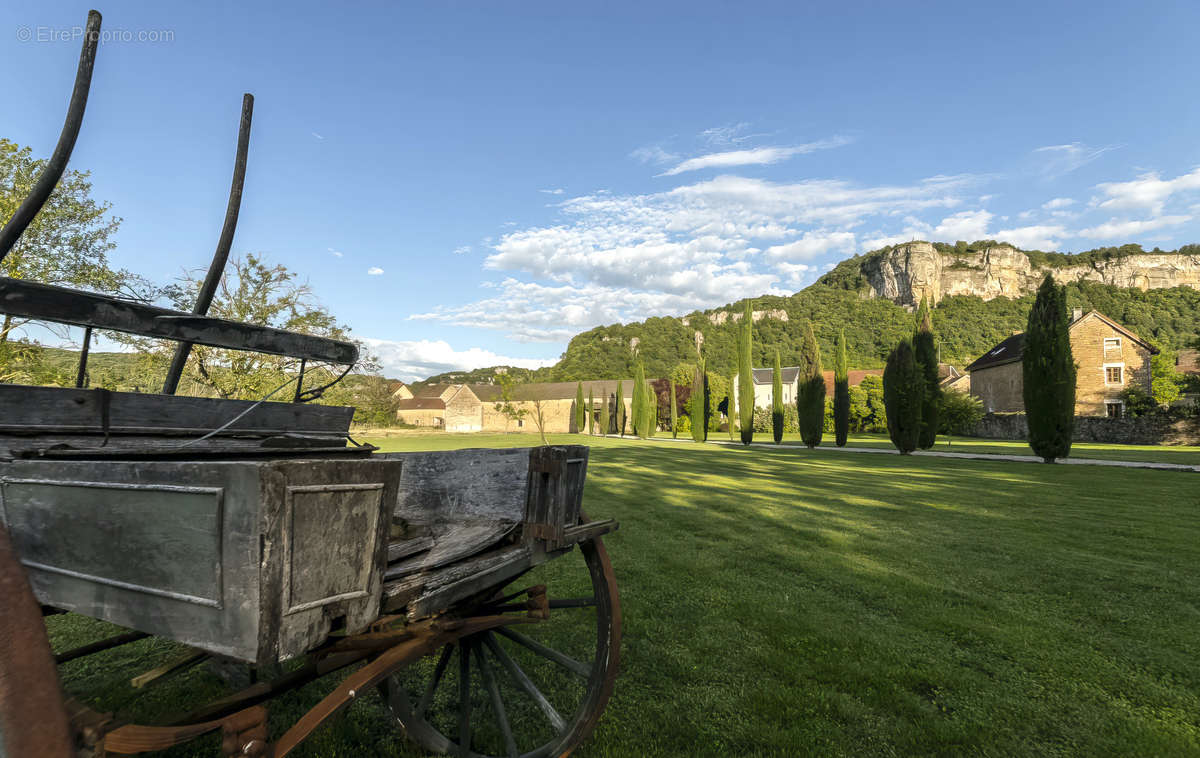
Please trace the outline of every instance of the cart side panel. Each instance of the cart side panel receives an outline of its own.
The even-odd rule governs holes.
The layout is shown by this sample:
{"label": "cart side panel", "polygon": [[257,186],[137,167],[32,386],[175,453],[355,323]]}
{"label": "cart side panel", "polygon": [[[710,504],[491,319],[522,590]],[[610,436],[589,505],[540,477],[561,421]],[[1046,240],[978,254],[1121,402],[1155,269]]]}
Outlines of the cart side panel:
{"label": "cart side panel", "polygon": [[265,663],[301,655],[324,641],[335,626],[351,634],[362,632],[379,616],[383,575],[386,564],[388,529],[402,470],[402,461],[370,459],[276,462],[262,478],[263,524],[263,555],[260,594],[263,599],[261,618],[259,661]]}
{"label": "cart side panel", "polygon": [[14,461],[0,468],[0,510],[40,602],[244,660],[255,660],[258,644],[259,529],[258,476],[252,463]]}

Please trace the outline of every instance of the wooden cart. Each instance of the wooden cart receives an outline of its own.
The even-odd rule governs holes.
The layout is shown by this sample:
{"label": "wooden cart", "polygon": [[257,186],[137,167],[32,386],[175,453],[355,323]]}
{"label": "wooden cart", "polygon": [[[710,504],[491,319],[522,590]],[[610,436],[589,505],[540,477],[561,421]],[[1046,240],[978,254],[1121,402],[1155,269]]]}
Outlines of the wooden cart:
{"label": "wooden cart", "polygon": [[[4,559],[16,555],[42,613],[73,612],[121,625],[130,631],[55,656],[60,664],[155,635],[187,645],[186,659],[134,678],[143,687],[177,668],[206,660],[245,667],[254,683],[157,725],[134,724],[71,699],[65,704],[73,747],[80,755],[131,754],[159,750],[220,730],[223,755],[284,756],[332,715],[377,686],[405,735],[430,752],[460,755],[553,756],[567,755],[594,727],[611,693],[617,671],[621,621],[615,579],[601,537],[618,526],[611,520],[589,520],[580,511],[589,449],[578,446],[383,454],[348,437],[353,409],[303,403],[321,390],[302,390],[303,369],[292,402],[220,400],[172,395],[192,343],[351,365],[358,359],[354,344],[210,318],[204,291],[193,314],[52,286],[0,278],[0,313],[172,339],[182,343],[162,394],[120,393],[86,387],[86,342],[76,389],[0,385],[0,581],[18,574]],[[0,673],[0,740],[13,756],[32,745],[54,745],[54,718],[19,720],[12,679],[36,668],[39,650],[46,650],[44,629],[30,630],[37,607],[14,592],[0,599],[0,639],[41,639]],[[100,15],[92,12],[63,138],[33,194],[0,232],[0,259],[10,249],[58,181],[82,119],[99,32]],[[338,670],[352,672],[283,734],[269,735],[265,708],[271,699]],[[228,215],[208,279],[218,281],[236,225],[253,99],[246,96]],[[42,676],[28,686],[30,703],[47,682]]]}

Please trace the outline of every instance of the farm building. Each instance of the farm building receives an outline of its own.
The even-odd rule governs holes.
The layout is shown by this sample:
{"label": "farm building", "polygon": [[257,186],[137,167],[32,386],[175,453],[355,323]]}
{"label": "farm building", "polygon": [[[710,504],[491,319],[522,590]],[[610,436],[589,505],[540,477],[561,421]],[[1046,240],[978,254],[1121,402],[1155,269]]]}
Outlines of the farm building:
{"label": "farm building", "polygon": [[[1070,344],[1077,367],[1076,415],[1119,417],[1125,412],[1121,393],[1131,385],[1139,385],[1149,393],[1151,386],[1150,358],[1159,350],[1121,325],[1094,310],[1084,314],[1076,308],[1069,327]],[[968,367],[971,394],[979,398],[987,412],[1020,412],[1024,411],[1022,368],[1023,333],[1016,333],[998,344]]]}
{"label": "farm building", "polygon": [[[574,414],[578,382],[561,382],[519,385],[513,386],[511,394],[511,406],[520,416],[506,415],[500,407],[504,404],[501,386],[492,384],[451,384],[420,387],[414,393],[408,386],[398,389],[397,419],[403,423],[455,432],[503,431],[537,431],[536,416],[540,408],[545,433],[575,433]],[[596,402],[598,420],[600,404],[606,397],[615,418],[615,394],[618,380],[583,381],[585,402],[590,390]],[[633,379],[622,380],[625,407],[630,410]]]}

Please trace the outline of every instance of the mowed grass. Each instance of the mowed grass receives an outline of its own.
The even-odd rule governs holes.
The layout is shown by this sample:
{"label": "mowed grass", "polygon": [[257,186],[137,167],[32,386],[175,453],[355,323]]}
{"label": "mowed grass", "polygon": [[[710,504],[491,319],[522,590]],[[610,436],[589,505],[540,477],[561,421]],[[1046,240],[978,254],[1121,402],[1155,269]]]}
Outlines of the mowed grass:
{"label": "mowed grass", "polygon": [[[815,452],[796,447],[748,448],[562,436],[550,441],[592,444],[585,507],[592,516],[619,518],[622,528],[606,540],[621,590],[624,616],[623,671],[603,721],[577,756],[1018,755],[1200,755],[1200,473]],[[363,698],[296,755],[313,756],[420,756],[397,737],[378,698]],[[389,450],[536,445],[534,435],[436,435],[372,440]],[[99,656],[64,666],[65,682],[119,702],[128,690],[105,668],[114,662]],[[192,689],[208,694],[216,678],[197,668],[156,690],[149,712],[186,707]],[[284,699],[272,712],[277,730],[320,699],[334,683],[328,678]],[[92,622],[70,616],[49,619],[57,649],[100,634]],[[170,651],[165,643],[149,639],[110,654],[153,665]],[[176,756],[209,754],[216,742],[173,751]]]}
{"label": "mowed grass", "polygon": [[[1200,446],[1131,445],[1123,444],[1084,442],[1073,442],[1070,453],[1070,458],[1165,463],[1200,466]],[[954,437],[948,438],[942,435],[931,452],[944,452],[1019,455],[1035,455],[1027,443],[1023,441]],[[853,434],[848,437],[848,446],[895,449],[886,434]],[[799,435],[785,435],[785,442],[801,444]],[[833,435],[825,435],[823,445],[833,445]],[[772,441],[769,434],[755,436],[762,441]]]}

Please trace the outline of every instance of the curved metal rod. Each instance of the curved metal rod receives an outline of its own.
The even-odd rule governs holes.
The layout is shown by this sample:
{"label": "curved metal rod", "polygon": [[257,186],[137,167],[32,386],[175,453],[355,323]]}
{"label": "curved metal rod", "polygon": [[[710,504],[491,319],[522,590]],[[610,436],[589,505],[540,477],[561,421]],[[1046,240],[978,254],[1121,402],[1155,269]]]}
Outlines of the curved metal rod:
{"label": "curved metal rod", "polygon": [[[252,94],[244,93],[233,175],[224,223],[214,255],[192,312],[198,315],[206,315],[215,296],[216,289],[222,277],[231,248],[238,220],[245,176],[254,99]],[[193,343],[181,342],[177,346],[164,383],[163,394],[175,394]]]}
{"label": "curved metal rod", "polygon": [[0,262],[10,252],[20,237],[42,208],[57,185],[71,156],[81,125],[87,102],[100,33],[102,16],[97,10],[90,10],[74,86],[65,122],[54,152],[39,177],[30,194],[0,231]]}

